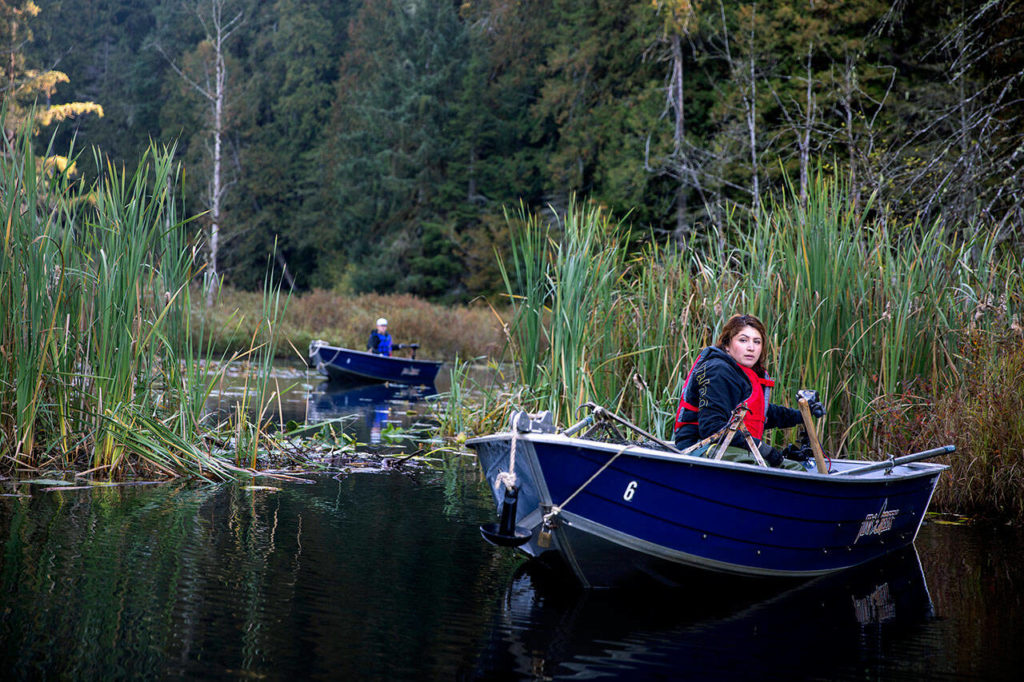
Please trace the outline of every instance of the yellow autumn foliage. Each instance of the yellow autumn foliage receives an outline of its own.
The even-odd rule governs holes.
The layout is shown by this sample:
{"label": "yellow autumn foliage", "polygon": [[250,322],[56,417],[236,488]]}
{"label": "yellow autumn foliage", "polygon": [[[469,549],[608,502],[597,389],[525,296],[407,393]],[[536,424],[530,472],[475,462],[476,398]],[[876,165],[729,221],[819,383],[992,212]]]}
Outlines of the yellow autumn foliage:
{"label": "yellow autumn foliage", "polygon": [[66,74],[60,71],[53,70],[41,72],[34,70],[25,70],[23,73],[23,79],[19,86],[15,89],[15,94],[20,97],[34,93],[44,93],[48,98],[54,94],[58,85],[62,83],[69,83],[70,80]]}
{"label": "yellow autumn foliage", "polygon": [[68,118],[88,113],[94,113],[100,117],[104,117],[104,112],[101,105],[91,102],[70,102],[51,106],[37,113],[36,118],[37,123],[42,126],[47,126],[55,122],[62,121]]}
{"label": "yellow autumn foliage", "polygon": [[42,166],[49,174],[66,173],[70,176],[76,174],[76,164],[70,161],[67,157],[59,155],[55,155],[44,158]]}
{"label": "yellow autumn foliage", "polygon": [[55,95],[59,85],[70,82],[69,76],[62,71],[29,69],[24,67],[24,56],[20,51],[20,45],[32,41],[32,34],[25,21],[40,14],[40,7],[30,0],[14,7],[0,0],[0,13],[6,33],[5,38],[11,41],[13,46],[5,57],[8,87],[0,91],[0,101],[6,109],[4,131],[10,138],[15,131],[28,122],[32,125],[32,133],[38,134],[41,128],[82,114],[95,114],[103,118],[104,114],[102,106],[93,102],[73,102],[57,104],[42,104],[40,100],[48,101]]}

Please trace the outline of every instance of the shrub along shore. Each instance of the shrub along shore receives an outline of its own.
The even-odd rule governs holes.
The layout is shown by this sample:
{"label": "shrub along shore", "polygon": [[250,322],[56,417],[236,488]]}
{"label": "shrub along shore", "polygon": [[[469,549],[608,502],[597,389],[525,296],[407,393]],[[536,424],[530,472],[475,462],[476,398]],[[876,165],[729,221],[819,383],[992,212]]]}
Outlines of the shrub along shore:
{"label": "shrub along shore", "polygon": [[[466,306],[442,306],[408,294],[369,294],[348,296],[321,290],[292,295],[278,325],[278,334],[282,341],[276,348],[279,359],[305,359],[310,341],[320,339],[335,345],[363,351],[376,319],[384,316],[387,320],[394,343],[418,343],[417,358],[443,360],[455,358],[498,357],[506,344],[499,312],[482,302]],[[262,313],[262,294],[225,288],[211,310],[198,307],[193,310],[194,320],[207,319],[214,351],[218,353],[238,351],[246,349]]]}

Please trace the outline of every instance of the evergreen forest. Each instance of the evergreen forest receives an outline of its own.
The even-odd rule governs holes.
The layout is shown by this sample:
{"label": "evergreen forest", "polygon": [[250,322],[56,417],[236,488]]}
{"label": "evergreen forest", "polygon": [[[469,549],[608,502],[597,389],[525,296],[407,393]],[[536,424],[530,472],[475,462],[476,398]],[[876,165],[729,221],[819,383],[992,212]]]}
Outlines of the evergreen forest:
{"label": "evergreen forest", "polygon": [[295,290],[409,293],[444,302],[461,302],[502,289],[497,259],[510,247],[509,216],[568,209],[574,196],[608,210],[631,225],[631,239],[690,247],[722,240],[784,191],[803,199],[817,173],[839,178],[854,210],[868,212],[894,232],[928,228],[954,241],[975,232],[995,233],[1001,249],[1019,249],[1024,238],[1024,0],[787,0],[268,0],[0,0],[5,128],[10,140],[17,125],[33,125],[37,147],[76,160],[76,173],[88,183],[106,166],[92,162],[91,147],[130,174],[152,141],[172,149],[183,169],[179,190],[204,233],[209,270],[237,289],[260,289],[270,263]]}

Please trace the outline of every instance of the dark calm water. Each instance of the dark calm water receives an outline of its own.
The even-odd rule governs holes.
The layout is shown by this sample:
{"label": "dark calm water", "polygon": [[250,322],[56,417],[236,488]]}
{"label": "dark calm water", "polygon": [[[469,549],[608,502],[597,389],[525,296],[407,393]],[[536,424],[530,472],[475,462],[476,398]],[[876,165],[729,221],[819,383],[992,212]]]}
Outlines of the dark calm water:
{"label": "dark calm water", "polygon": [[[1024,668],[1024,540],[1014,529],[925,523],[915,550],[866,569],[795,586],[754,586],[731,582],[670,592],[582,593],[480,539],[477,524],[492,520],[494,510],[471,457],[429,471],[356,473],[338,478],[323,475],[312,484],[271,484],[278,491],[254,490],[242,485],[171,484],[59,492],[21,485],[31,497],[0,497],[0,679],[516,680],[569,679],[817,679],[824,680],[1019,679]],[[414,419],[418,409],[394,398],[387,405],[391,419]],[[361,411],[367,429],[373,428],[373,415]]]}

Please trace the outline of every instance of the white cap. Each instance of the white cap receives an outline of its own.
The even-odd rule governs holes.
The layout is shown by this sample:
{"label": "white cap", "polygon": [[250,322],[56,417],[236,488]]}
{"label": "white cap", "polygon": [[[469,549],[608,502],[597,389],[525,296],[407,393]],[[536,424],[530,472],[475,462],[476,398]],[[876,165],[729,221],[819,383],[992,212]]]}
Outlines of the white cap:
{"label": "white cap", "polygon": [[387,320],[384,318],[378,318],[375,325],[379,326],[384,325],[382,326],[387,326]]}

